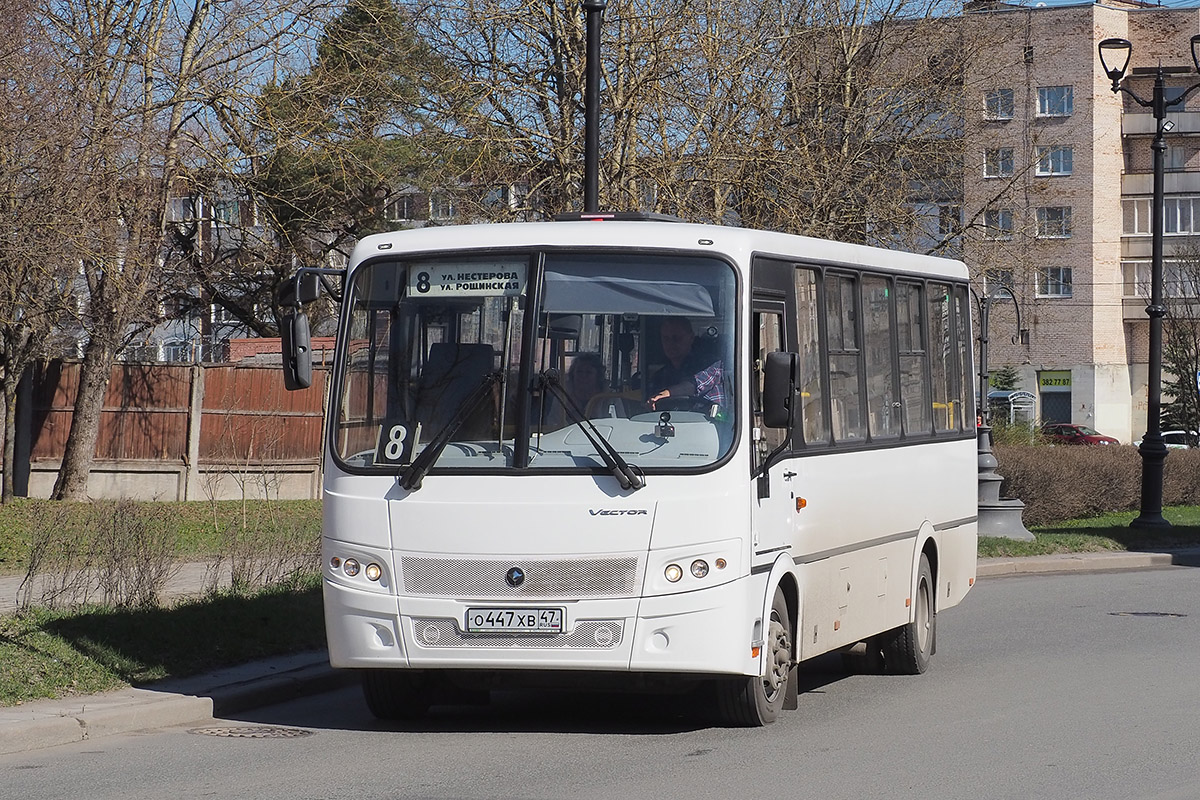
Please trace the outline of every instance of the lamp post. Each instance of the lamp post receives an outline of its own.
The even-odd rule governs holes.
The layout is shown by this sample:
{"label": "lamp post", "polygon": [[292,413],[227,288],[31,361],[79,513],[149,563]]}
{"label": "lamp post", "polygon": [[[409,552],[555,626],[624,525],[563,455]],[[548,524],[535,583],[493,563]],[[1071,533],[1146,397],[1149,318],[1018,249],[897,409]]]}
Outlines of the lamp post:
{"label": "lamp post", "polygon": [[981,409],[980,414],[985,427],[990,429],[991,413],[987,398],[987,388],[989,380],[989,372],[987,362],[987,350],[989,338],[990,308],[992,304],[1006,295],[1011,299],[1015,310],[1018,335],[1012,338],[1013,345],[1026,340],[1028,332],[1021,327],[1020,310],[1017,299],[1009,287],[1000,285],[983,296],[976,295],[980,325],[980,331],[978,336],[979,346],[979,401]]}
{"label": "lamp post", "polygon": [[999,495],[1003,479],[995,470],[998,464],[992,450],[991,413],[987,392],[989,374],[987,359],[991,305],[1006,296],[1011,299],[1016,313],[1017,335],[1012,338],[1013,345],[1027,340],[1027,331],[1021,327],[1020,309],[1016,296],[1009,287],[1001,285],[982,296],[974,292],[978,310],[979,328],[979,414],[981,423],[977,428],[978,466],[978,535],[1031,541],[1035,538],[1023,525],[1022,518],[1024,503],[1018,499],[1001,499]]}
{"label": "lamp post", "polygon": [[[1104,73],[1111,80],[1113,93],[1123,92],[1139,105],[1151,109],[1156,123],[1151,147],[1153,152],[1153,192],[1151,218],[1152,238],[1151,271],[1151,299],[1145,310],[1149,318],[1149,344],[1147,430],[1138,449],[1142,462],[1142,477],[1140,513],[1130,526],[1142,528],[1160,528],[1171,526],[1162,516],[1163,473],[1167,451],[1161,432],[1162,320],[1166,313],[1163,292],[1164,177],[1165,134],[1172,126],[1166,120],[1167,109],[1182,104],[1189,95],[1200,87],[1200,83],[1187,87],[1178,97],[1166,100],[1165,74],[1191,71],[1186,69],[1164,69],[1160,64],[1157,68],[1135,69],[1134,73],[1155,75],[1151,100],[1144,99],[1122,84],[1131,58],[1132,45],[1127,39],[1109,38],[1098,43],[1099,56]],[[1200,34],[1191,37],[1191,49],[1194,66],[1200,71]]]}

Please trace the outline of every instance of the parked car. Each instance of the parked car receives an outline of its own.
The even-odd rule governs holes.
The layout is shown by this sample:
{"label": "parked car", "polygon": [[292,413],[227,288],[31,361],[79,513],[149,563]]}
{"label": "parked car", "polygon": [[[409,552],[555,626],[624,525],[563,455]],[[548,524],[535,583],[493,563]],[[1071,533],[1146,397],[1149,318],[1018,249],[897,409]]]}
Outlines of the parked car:
{"label": "parked car", "polygon": [[1041,432],[1053,444],[1086,445],[1098,444],[1103,445],[1111,445],[1120,444],[1117,439],[1102,434],[1088,426],[1068,423],[1053,423],[1042,426]]}
{"label": "parked car", "polygon": [[[1200,446],[1200,434],[1194,431],[1165,431],[1161,434],[1167,449],[1186,449]],[[1140,439],[1132,443],[1136,446],[1140,446],[1142,440]]]}

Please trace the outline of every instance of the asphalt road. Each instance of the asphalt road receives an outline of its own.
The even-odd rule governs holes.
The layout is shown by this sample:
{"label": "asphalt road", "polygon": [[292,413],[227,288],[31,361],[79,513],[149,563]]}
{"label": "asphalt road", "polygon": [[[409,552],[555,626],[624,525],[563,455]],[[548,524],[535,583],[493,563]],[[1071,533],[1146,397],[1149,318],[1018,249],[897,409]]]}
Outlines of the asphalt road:
{"label": "asphalt road", "polygon": [[799,708],[763,730],[713,728],[683,699],[505,693],[487,707],[439,710],[423,724],[406,729],[373,721],[355,689],[343,689],[206,723],[0,756],[0,798],[341,798],[402,800],[468,798],[622,799],[723,798],[766,795],[790,798],[1160,798],[1200,798],[1200,678],[1200,570],[1176,567],[1144,571],[998,578],[981,581],[962,606],[939,616],[939,649],[930,672],[918,677],[847,675],[833,658],[806,672]]}

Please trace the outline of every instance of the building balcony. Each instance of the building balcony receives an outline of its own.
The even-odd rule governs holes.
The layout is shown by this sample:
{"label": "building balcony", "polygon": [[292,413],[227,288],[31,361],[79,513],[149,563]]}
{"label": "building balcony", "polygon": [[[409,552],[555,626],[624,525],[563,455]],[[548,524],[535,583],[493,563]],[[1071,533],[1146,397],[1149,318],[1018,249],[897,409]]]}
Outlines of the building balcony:
{"label": "building balcony", "polygon": [[[1200,194],[1200,172],[1169,171],[1164,174],[1164,190],[1166,194]],[[1126,173],[1121,176],[1121,192],[1123,196],[1150,196],[1153,191],[1153,173]]]}
{"label": "building balcony", "polygon": [[[1122,135],[1152,135],[1156,132],[1154,115],[1148,111],[1141,113],[1126,113],[1122,115]],[[1170,135],[1200,134],[1200,112],[1171,112],[1166,115],[1166,121],[1174,125],[1170,130]]]}

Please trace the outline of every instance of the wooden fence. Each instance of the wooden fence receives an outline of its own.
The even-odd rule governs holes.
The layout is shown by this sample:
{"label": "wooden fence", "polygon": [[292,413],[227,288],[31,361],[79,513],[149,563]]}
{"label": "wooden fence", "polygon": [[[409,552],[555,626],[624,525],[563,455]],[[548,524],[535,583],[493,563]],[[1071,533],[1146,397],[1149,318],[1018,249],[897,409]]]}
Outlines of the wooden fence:
{"label": "wooden fence", "polygon": [[[167,364],[119,364],[113,368],[102,411],[94,461],[88,481],[91,497],[172,500],[195,500],[269,496],[282,499],[317,498],[320,492],[320,454],[327,371],[315,368],[313,386],[306,391],[286,392],[279,366],[232,364],[175,365]],[[35,368],[24,402],[31,408],[20,415],[26,424],[18,424],[18,453],[29,456],[14,472],[29,496],[49,498],[61,464],[78,384],[80,363],[54,361]]]}

